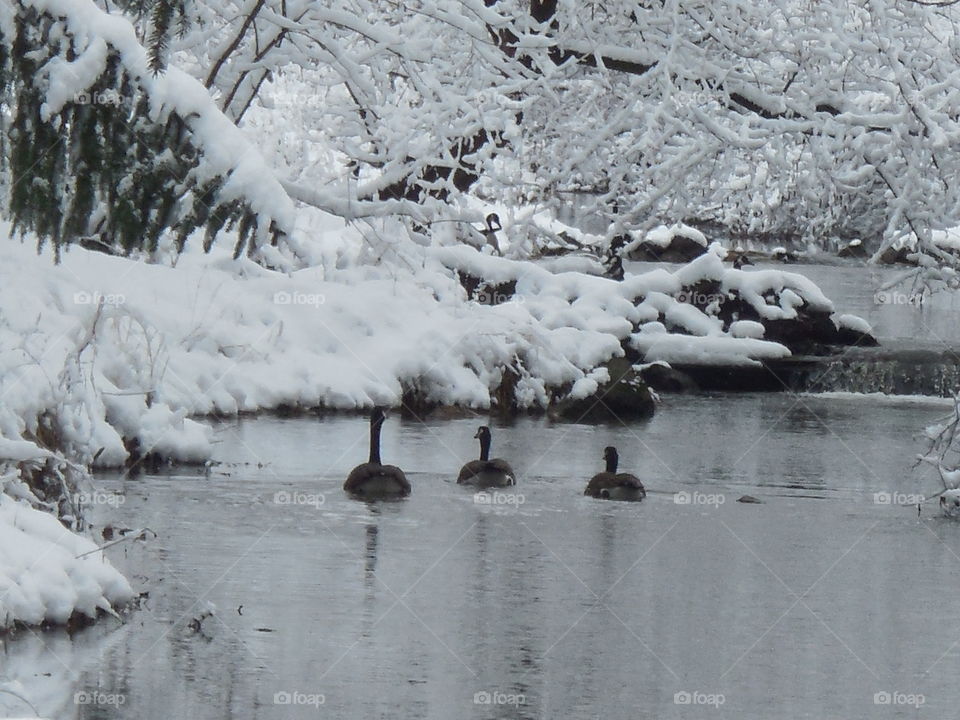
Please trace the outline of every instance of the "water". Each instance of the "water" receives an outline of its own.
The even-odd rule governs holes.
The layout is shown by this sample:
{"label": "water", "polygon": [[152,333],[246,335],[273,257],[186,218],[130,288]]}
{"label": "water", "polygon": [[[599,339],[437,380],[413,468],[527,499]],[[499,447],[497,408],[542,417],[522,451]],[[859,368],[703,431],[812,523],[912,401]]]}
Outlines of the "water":
{"label": "water", "polygon": [[[256,719],[343,718],[863,718],[952,716],[959,701],[960,523],[940,518],[931,502],[918,519],[916,507],[882,503],[875,493],[933,492],[937,482],[909,470],[918,430],[946,410],[933,403],[762,394],[667,398],[656,418],[640,424],[587,426],[527,418],[494,430],[494,453],[512,460],[521,484],[493,506],[452,482],[461,463],[474,455],[475,418],[421,423],[390,418],[384,430],[384,458],[406,469],[415,489],[408,500],[369,506],[346,498],[339,487],[350,468],[364,457],[367,429],[362,417],[244,419],[219,426],[218,457],[230,463],[203,474],[97,478],[101,488],[125,492],[125,503],[111,517],[115,525],[150,526],[158,539],[116,546],[107,554],[151,598],[122,625],[109,618],[70,639],[64,633],[23,634],[5,643],[0,676],[17,680],[42,711],[56,718]],[[606,503],[581,496],[607,444],[618,445],[623,466],[643,478],[651,494],[643,504]],[[219,608],[197,634],[187,625],[207,600]],[[0,694],[0,713],[30,714],[10,696]],[[277,492],[319,502],[323,504],[279,504]],[[284,692],[322,705],[283,705]],[[77,691],[100,700],[99,704],[74,704]],[[745,493],[763,500],[758,506],[734,502]],[[876,693],[890,693],[896,704],[875,704]],[[696,502],[676,503],[678,491]]]}

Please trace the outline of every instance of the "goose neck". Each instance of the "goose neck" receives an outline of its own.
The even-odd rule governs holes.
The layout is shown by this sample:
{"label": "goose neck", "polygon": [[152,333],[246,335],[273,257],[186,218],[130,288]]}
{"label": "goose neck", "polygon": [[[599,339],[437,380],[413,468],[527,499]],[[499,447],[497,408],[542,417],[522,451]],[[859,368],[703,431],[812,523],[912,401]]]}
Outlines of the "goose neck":
{"label": "goose neck", "polygon": [[380,439],[381,423],[373,422],[370,426],[370,443],[369,462],[372,463],[381,464],[380,449]]}
{"label": "goose neck", "polygon": [[618,457],[616,453],[612,453],[606,456],[606,472],[612,473],[616,473],[618,465]]}
{"label": "goose neck", "polygon": [[492,439],[490,435],[484,435],[480,437],[480,460],[485,461],[489,460]]}

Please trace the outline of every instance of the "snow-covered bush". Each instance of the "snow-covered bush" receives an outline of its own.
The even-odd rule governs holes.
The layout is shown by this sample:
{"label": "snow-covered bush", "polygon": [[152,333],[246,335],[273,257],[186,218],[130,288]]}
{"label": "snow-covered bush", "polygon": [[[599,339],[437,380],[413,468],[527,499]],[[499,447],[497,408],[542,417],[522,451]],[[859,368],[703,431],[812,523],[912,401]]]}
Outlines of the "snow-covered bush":
{"label": "snow-covered bush", "polygon": [[133,600],[133,591],[127,580],[106,560],[93,542],[69,530],[50,514],[33,508],[28,501],[15,499],[0,491],[0,633],[18,624],[37,625],[42,623],[63,624],[73,621],[94,620],[100,612],[116,615],[115,609]]}

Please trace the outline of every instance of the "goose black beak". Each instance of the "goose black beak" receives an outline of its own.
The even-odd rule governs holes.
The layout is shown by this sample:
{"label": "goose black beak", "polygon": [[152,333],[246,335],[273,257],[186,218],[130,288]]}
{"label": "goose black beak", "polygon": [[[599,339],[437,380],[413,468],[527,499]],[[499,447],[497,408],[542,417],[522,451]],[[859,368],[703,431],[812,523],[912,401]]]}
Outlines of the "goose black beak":
{"label": "goose black beak", "polygon": [[473,437],[475,439],[476,439],[480,438],[481,434],[480,430],[478,428],[478,430]]}

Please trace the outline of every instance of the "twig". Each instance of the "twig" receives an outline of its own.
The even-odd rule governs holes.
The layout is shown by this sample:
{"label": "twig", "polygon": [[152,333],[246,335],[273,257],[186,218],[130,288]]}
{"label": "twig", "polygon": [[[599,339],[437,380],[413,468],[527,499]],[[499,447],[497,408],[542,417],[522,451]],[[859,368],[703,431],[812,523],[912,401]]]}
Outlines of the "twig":
{"label": "twig", "polygon": [[158,537],[156,532],[149,528],[142,528],[142,529],[130,532],[123,537],[100,546],[93,550],[88,551],[75,556],[75,560],[121,543],[133,539],[141,538],[147,531],[153,534],[155,538]]}

